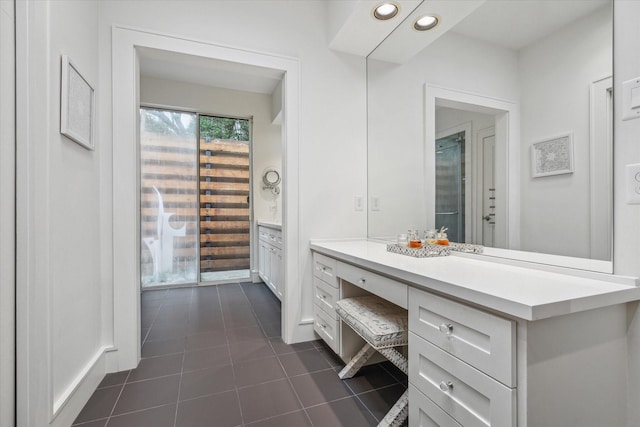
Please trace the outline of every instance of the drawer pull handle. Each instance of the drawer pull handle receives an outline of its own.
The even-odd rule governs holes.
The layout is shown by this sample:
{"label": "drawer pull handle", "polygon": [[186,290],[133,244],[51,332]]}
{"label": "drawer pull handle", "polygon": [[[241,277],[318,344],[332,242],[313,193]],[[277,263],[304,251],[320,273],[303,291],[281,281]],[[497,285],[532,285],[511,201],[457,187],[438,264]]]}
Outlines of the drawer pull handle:
{"label": "drawer pull handle", "polygon": [[326,299],[326,295],[320,295],[320,299],[325,300]]}
{"label": "drawer pull handle", "polygon": [[362,278],[357,282],[362,286],[364,286],[366,281],[364,278]]}
{"label": "drawer pull handle", "polygon": [[453,387],[453,386],[452,382],[448,382],[442,381],[439,385],[440,390],[445,393],[448,392],[452,391]]}
{"label": "drawer pull handle", "polygon": [[439,327],[439,331],[444,334],[451,335],[453,331],[453,325],[450,323],[441,323]]}

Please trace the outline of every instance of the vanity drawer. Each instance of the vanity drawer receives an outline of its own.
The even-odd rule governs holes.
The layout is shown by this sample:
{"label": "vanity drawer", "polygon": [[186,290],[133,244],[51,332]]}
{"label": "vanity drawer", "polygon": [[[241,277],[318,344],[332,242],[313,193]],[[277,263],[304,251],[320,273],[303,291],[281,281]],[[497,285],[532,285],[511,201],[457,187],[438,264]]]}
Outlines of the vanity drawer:
{"label": "vanity drawer", "polygon": [[332,318],[322,309],[317,305],[314,304],[313,308],[314,314],[314,330],[327,344],[336,354],[340,354],[340,321]]}
{"label": "vanity drawer", "polygon": [[338,289],[338,280],[336,276],[336,267],[337,261],[334,259],[318,253],[314,252],[313,255],[313,272],[314,276],[324,281],[334,287]]}
{"label": "vanity drawer", "polygon": [[516,327],[514,322],[412,287],[409,291],[409,330],[444,350],[486,373],[510,387],[516,387],[515,331]]}
{"label": "vanity drawer", "polygon": [[410,383],[409,388],[409,427],[463,427],[458,422],[440,408]]}
{"label": "vanity drawer", "polygon": [[262,226],[258,226],[258,230],[259,240],[263,241],[272,245],[279,248],[282,248],[282,231],[278,230],[267,227]]}
{"label": "vanity drawer", "polygon": [[335,302],[338,300],[339,296],[338,288],[333,287],[316,277],[313,278],[314,292],[314,303],[325,311],[325,312],[336,320],[338,320],[338,316],[335,310]]}
{"label": "vanity drawer", "polygon": [[401,307],[407,309],[408,287],[407,285],[354,266],[349,264],[337,262],[337,274],[340,279],[345,280],[361,288]]}
{"label": "vanity drawer", "polygon": [[516,420],[516,390],[505,386],[492,378],[414,334],[409,333],[409,377],[412,384],[421,392],[461,424],[468,427],[479,426],[485,427],[489,426],[496,427],[515,426]]}

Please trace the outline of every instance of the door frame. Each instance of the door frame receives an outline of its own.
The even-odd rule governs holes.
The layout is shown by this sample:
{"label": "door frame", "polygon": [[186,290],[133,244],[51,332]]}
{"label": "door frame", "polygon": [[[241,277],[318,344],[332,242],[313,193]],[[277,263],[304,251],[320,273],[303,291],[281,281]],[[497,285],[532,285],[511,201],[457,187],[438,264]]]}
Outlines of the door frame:
{"label": "door frame", "polygon": [[479,155],[484,153],[484,149],[483,142],[484,138],[491,136],[495,136],[495,130],[494,125],[486,128],[478,130],[476,133],[477,149],[478,156],[477,154],[475,163],[476,167],[474,191],[477,196],[475,200],[475,214],[473,218],[474,236],[474,241],[482,244],[484,235],[483,231],[484,225],[483,221],[484,211],[484,156]]}
{"label": "door frame", "polygon": [[[590,256],[602,259],[613,259],[613,232],[612,227],[603,227],[602,224],[613,224],[613,175],[612,171],[613,159],[613,78],[609,76],[593,82],[590,86],[590,121],[589,137],[590,171],[589,176],[590,186]],[[605,133],[606,144],[597,143]],[[603,195],[609,198],[608,203],[601,203]],[[608,166],[603,168],[602,164]]]}
{"label": "door frame", "polygon": [[496,243],[502,247],[518,249],[520,245],[520,152],[519,107],[517,103],[477,94],[438,86],[427,83],[424,88],[425,98],[425,171],[427,214],[427,226],[435,225],[435,164],[436,106],[443,106],[458,109],[495,115],[496,145],[496,178],[497,182],[496,201],[507,201],[496,205],[496,223],[502,223],[506,226],[496,230]]}
{"label": "door frame", "polygon": [[139,160],[137,152],[139,95],[139,77],[138,48],[150,48],[268,68],[282,72],[283,94],[282,147],[283,159],[283,182],[282,186],[284,262],[284,287],[282,318],[282,337],[285,342],[293,342],[303,333],[300,317],[297,308],[301,301],[299,250],[299,214],[298,210],[299,190],[299,99],[300,95],[299,62],[294,58],[225,46],[128,27],[115,25],[112,29],[113,135],[113,259],[114,307],[113,341],[117,352],[109,370],[124,370],[136,367],[141,357],[140,332],[139,252]]}

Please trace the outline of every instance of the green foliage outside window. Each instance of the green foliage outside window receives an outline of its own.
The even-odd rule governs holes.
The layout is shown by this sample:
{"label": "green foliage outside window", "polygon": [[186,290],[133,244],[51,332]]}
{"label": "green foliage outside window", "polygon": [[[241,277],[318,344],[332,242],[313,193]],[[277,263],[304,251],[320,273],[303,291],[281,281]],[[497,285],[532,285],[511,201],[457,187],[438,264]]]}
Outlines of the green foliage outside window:
{"label": "green foliage outside window", "polygon": [[[156,110],[143,108],[141,111],[142,126],[145,131],[165,135],[193,135],[195,132],[195,121],[184,119],[188,115],[164,110]],[[249,141],[250,134],[249,121],[250,120],[208,116],[200,116],[200,138],[211,139],[245,141]]]}

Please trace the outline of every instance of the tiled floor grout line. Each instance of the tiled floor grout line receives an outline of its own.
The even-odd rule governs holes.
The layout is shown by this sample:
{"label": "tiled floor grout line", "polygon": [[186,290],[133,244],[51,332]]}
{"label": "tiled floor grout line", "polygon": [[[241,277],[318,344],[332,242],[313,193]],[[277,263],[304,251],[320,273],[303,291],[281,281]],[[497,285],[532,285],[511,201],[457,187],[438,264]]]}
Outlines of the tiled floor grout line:
{"label": "tiled floor grout line", "polygon": [[124,390],[124,388],[131,373],[130,369],[122,385],[119,393],[107,418],[107,420],[105,424],[105,427],[108,425],[110,420],[117,405]]}
{"label": "tiled floor grout line", "polygon": [[217,291],[219,304],[222,314],[223,329],[225,336],[225,340],[227,343],[227,351],[229,356],[229,360],[231,364],[231,367],[234,379],[234,389],[236,397],[240,415],[241,426],[245,426],[244,417],[239,391],[235,379],[236,375],[230,348],[229,341],[227,333],[226,323],[224,319],[224,310],[222,304],[221,296],[219,287],[216,287]]}
{"label": "tiled floor grout line", "polygon": [[[267,336],[266,331],[263,326],[262,323],[256,313],[252,301],[248,297],[244,288],[241,286],[242,291],[249,302],[251,309],[263,333],[276,357],[276,359],[282,370],[289,385],[295,396],[309,423],[313,426],[311,419],[305,408],[303,403],[289,376],[286,371],[279,356],[275,350],[272,343]],[[279,416],[286,415],[284,414],[280,414]]]}
{"label": "tiled floor grout line", "polygon": [[[173,425],[176,427],[177,425],[178,412],[180,399],[180,395],[182,386],[182,382],[184,371],[184,365],[186,354],[186,338],[185,336],[183,343],[182,361],[181,365],[180,374],[180,378],[178,384],[178,391],[176,397],[176,406],[174,414],[174,421]],[[187,323],[188,325],[191,319],[190,313],[191,315],[191,310],[193,305],[194,293],[193,289],[192,289],[189,307],[188,312],[188,316]]]}

